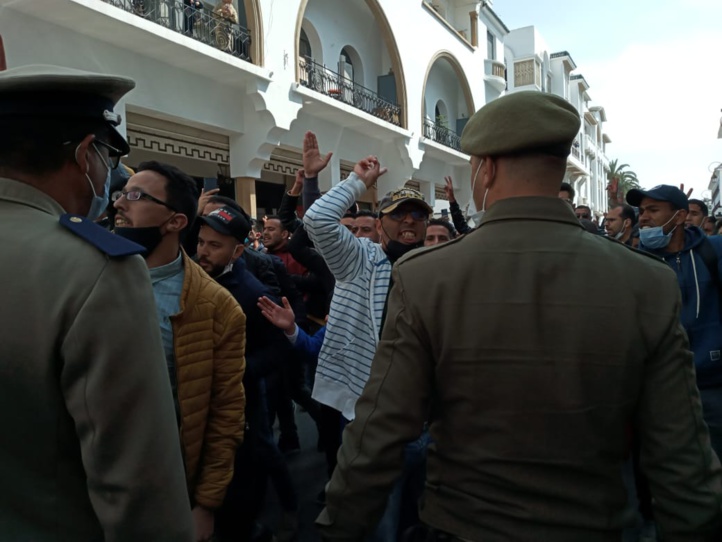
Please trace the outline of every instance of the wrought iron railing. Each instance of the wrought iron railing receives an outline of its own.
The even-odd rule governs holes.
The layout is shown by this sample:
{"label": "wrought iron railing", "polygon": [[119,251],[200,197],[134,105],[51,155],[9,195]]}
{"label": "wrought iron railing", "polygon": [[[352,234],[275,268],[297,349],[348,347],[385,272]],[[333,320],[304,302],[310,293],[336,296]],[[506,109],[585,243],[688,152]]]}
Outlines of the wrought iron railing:
{"label": "wrought iron railing", "polygon": [[460,140],[460,136],[449,128],[442,126],[430,119],[424,119],[423,132],[424,137],[456,150],[461,151]]}
{"label": "wrought iron railing", "polygon": [[210,8],[196,9],[189,4],[196,4],[185,0],[101,0],[124,11],[132,13],[162,26],[228,53],[238,58],[251,62],[251,36],[247,29],[213,12]]}
{"label": "wrought iron railing", "polygon": [[308,58],[301,58],[299,62],[300,72],[300,84],[308,88],[336,99],[397,126],[401,126],[401,107],[383,99],[375,92],[320,64]]}

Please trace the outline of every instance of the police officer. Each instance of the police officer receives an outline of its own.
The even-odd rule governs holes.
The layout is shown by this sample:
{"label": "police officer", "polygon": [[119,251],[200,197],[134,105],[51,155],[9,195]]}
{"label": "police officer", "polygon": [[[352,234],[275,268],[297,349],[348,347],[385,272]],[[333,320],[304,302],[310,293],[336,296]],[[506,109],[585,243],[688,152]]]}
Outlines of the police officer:
{"label": "police officer", "polygon": [[110,173],[130,147],[116,129],[121,117],[113,112],[115,102],[135,86],[133,80],[51,66],[25,66],[0,72],[0,244],[4,253],[0,265],[0,427],[0,539],[51,541],[61,540],[119,540],[192,541],[193,530],[176,423],[151,286],[138,246],[92,223],[106,208]]}
{"label": "police officer", "polygon": [[[571,146],[580,126],[580,115],[564,98],[537,92],[517,92],[488,103],[469,120],[462,137],[462,149],[471,156],[472,196],[479,213],[477,230],[457,240],[409,255],[395,265],[385,325],[368,382],[356,406],[356,418],[345,430],[337,468],[327,490],[327,508],[318,519],[325,540],[363,540],[383,512],[386,495],[401,467],[403,444],[418,436],[427,420],[434,444],[429,448],[426,487],[420,518],[430,527],[423,540],[617,542],[630,519],[622,472],[633,430],[641,443],[642,466],[650,482],[658,524],[666,540],[722,541],[721,472],[705,427],[687,339],[678,319],[680,302],[674,273],[658,260],[604,238],[586,234],[567,202],[557,198]],[[605,333],[599,333],[599,322],[605,322]]]}

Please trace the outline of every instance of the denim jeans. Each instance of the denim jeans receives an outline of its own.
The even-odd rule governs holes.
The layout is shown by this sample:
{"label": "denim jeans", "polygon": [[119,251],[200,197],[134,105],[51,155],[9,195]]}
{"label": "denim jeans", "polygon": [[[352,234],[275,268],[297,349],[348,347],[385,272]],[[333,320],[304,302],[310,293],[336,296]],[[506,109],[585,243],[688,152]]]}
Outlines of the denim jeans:
{"label": "denim jeans", "polygon": [[379,522],[373,535],[368,538],[367,542],[395,542],[406,529],[418,522],[418,501],[422,493],[425,480],[426,466],[426,452],[431,439],[427,430],[416,440],[405,445],[404,452],[404,457],[402,473],[396,481],[389,496],[384,514]]}

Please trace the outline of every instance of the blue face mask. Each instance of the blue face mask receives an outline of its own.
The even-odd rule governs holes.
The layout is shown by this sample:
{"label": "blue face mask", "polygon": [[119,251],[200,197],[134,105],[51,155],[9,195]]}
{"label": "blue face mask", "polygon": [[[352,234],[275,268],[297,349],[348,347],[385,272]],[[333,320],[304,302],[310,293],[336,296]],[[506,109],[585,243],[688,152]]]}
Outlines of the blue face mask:
{"label": "blue face mask", "polygon": [[[103,163],[107,168],[107,174],[104,186],[104,190],[101,196],[97,195],[93,183],[86,170],[85,176],[91,188],[93,195],[90,207],[86,215],[87,218],[94,221],[100,217],[106,210],[109,202],[109,194],[111,179],[111,169],[102,157],[95,145],[93,147]],[[76,150],[76,160],[77,158],[77,154],[79,146]]]}
{"label": "blue face mask", "polygon": [[678,210],[668,222],[661,226],[640,229],[640,243],[645,247],[653,250],[666,248],[670,242],[673,234],[677,226],[671,229],[669,233],[665,234],[664,231],[664,227],[674,219],[678,212]]}

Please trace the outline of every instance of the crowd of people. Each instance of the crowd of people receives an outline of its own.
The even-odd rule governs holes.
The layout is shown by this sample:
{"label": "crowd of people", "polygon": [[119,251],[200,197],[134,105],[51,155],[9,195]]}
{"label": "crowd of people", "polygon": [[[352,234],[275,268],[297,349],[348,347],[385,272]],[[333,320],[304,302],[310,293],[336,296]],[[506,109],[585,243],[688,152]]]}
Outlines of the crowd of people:
{"label": "crowd of people", "polygon": [[[113,106],[135,86],[131,79],[45,66],[28,66],[0,72],[0,232],[7,253],[0,270],[4,286],[0,348],[0,410],[6,435],[0,450],[0,538],[10,540],[208,541],[295,540],[298,536],[298,495],[285,456],[300,448],[294,403],[313,419],[328,472],[318,483],[318,532],[325,541],[538,541],[722,540],[722,306],[722,241],[704,203],[670,185],[628,192],[627,203],[612,207],[599,225],[587,205],[574,206],[574,189],[563,181],[567,158],[580,125],[579,113],[561,97],[535,92],[516,92],[486,105],[469,120],[460,144],[471,160],[471,204],[462,212],[450,177],[445,178],[450,217],[436,218],[422,193],[403,185],[383,196],[373,212],[357,203],[388,172],[374,155],[359,159],[349,177],[322,195],[317,178],[330,162],[312,131],[302,140],[303,165],[275,215],[258,219],[216,189],[198,192],[195,180],[175,166],[149,160],[132,169],[120,164],[130,147],[116,129],[121,121]],[[268,487],[276,493],[283,512],[277,526],[260,523]]]}

